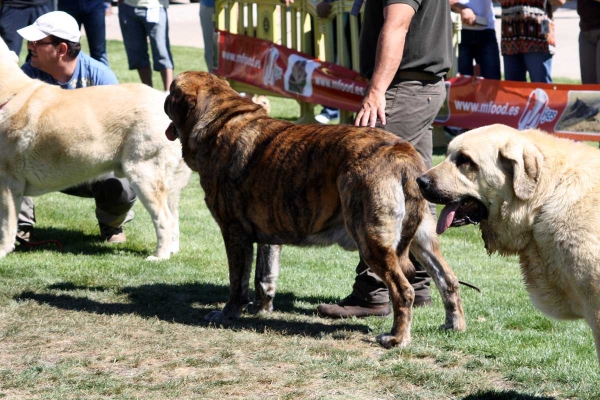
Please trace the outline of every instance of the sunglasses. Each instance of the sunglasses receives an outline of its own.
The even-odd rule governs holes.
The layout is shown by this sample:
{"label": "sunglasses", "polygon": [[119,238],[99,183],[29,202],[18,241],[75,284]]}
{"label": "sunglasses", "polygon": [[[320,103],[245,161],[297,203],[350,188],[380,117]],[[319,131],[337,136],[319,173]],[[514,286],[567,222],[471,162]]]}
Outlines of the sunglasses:
{"label": "sunglasses", "polygon": [[35,41],[31,41],[28,43],[30,43],[35,47],[41,46],[44,45],[55,45],[59,44],[59,42],[47,41],[49,42]]}

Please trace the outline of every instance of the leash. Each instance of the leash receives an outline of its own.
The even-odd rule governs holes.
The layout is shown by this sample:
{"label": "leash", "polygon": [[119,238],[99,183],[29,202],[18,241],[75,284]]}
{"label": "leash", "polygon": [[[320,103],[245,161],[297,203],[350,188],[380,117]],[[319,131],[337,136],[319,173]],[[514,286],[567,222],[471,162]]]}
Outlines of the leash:
{"label": "leash", "polygon": [[480,293],[481,293],[481,289],[480,289],[476,286],[467,282],[461,281],[459,279],[459,284],[463,285],[475,290]]}
{"label": "leash", "polygon": [[20,245],[21,245],[27,250],[31,250],[45,245],[52,244],[56,245],[59,251],[62,251],[63,246],[61,242],[57,240],[45,240],[34,242],[30,242],[23,239],[17,236],[16,235],[16,239]]}

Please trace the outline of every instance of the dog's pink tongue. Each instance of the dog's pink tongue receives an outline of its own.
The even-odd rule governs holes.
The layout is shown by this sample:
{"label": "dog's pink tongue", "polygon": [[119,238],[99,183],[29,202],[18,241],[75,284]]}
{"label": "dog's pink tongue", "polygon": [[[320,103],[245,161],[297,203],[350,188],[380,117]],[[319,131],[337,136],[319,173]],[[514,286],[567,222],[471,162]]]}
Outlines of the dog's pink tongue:
{"label": "dog's pink tongue", "polygon": [[451,225],[456,211],[461,204],[457,202],[446,206],[441,210],[439,218],[437,224],[436,231],[438,235],[446,231]]}
{"label": "dog's pink tongue", "polygon": [[174,133],[174,124],[171,122],[167,129],[166,128],[165,134],[169,141],[174,141],[176,140],[176,137]]}

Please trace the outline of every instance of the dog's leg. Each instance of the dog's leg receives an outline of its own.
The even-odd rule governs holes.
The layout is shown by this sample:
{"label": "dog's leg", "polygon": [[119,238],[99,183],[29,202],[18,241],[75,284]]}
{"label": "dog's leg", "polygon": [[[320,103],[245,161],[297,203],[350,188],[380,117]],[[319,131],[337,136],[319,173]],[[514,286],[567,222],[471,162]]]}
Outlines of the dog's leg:
{"label": "dog's leg", "polygon": [[276,290],[276,286],[279,273],[279,266],[281,250],[282,246],[278,245],[257,245],[257,258],[255,272],[255,299],[251,309],[251,313],[269,312],[273,312],[273,302]]}
{"label": "dog's leg", "polygon": [[174,223],[174,218],[169,208],[168,199],[168,190],[163,172],[158,170],[156,164],[146,166],[140,162],[128,168],[124,167],[124,171],[131,184],[132,188],[150,215],[152,219],[155,229],[157,238],[157,247],[155,255],[147,257],[147,260],[155,261],[169,258],[171,253],[171,243],[175,226]]}
{"label": "dog's leg", "polygon": [[[587,323],[590,327],[592,331],[594,339],[597,356],[598,361],[600,364],[600,309],[595,309],[591,310],[586,310],[585,315],[585,319]],[[593,306],[589,308],[595,307],[595,305],[591,305]]]}
{"label": "dog's leg", "polygon": [[428,213],[426,213],[412,242],[410,250],[413,255],[428,272],[436,284],[440,292],[446,313],[446,322],[440,328],[444,329],[462,331],[466,330],[466,323],[460,295],[459,283],[457,277],[447,263],[441,252],[438,237],[435,231],[435,222],[432,216]]}
{"label": "dog's leg", "polygon": [[173,217],[174,224],[170,251],[173,255],[178,252],[180,248],[179,214],[178,209],[181,192],[188,182],[192,171],[187,166],[183,160],[180,160],[174,172],[171,182],[169,186],[168,199],[169,208]]}
{"label": "dog's leg", "polygon": [[240,317],[244,309],[249,304],[249,281],[253,258],[253,243],[243,233],[243,228],[238,225],[229,225],[231,226],[221,227],[227,255],[229,268],[230,294],[228,301],[222,311],[214,311],[205,316],[204,319],[211,322],[220,322],[227,319],[232,320]]}
{"label": "dog's leg", "polygon": [[17,229],[17,221],[25,186],[25,182],[21,182],[0,171],[0,258],[4,257],[14,250],[14,246]]}
{"label": "dog's leg", "polygon": [[394,320],[391,332],[387,334],[382,334],[377,337],[377,341],[385,348],[390,348],[396,346],[404,347],[410,343],[411,339],[412,307],[414,300],[414,291],[408,280],[402,271],[403,267],[410,268],[410,261],[406,250],[402,256],[398,257],[395,250],[391,247],[378,247],[374,242],[365,253],[361,249],[361,257],[369,266],[384,282],[388,289],[393,309],[393,318]]}
{"label": "dog's leg", "polygon": [[345,225],[349,235],[357,245],[362,262],[366,263],[383,281],[387,287],[392,304],[394,321],[391,332],[377,337],[378,342],[386,348],[409,345],[411,338],[412,308],[415,294],[404,272],[412,269],[408,255],[409,238],[403,240],[403,221],[407,212],[404,193],[401,184],[401,180],[389,175],[387,180],[377,174],[365,176],[353,177],[351,185],[344,185],[347,181],[341,180],[340,196],[343,201],[342,205]]}

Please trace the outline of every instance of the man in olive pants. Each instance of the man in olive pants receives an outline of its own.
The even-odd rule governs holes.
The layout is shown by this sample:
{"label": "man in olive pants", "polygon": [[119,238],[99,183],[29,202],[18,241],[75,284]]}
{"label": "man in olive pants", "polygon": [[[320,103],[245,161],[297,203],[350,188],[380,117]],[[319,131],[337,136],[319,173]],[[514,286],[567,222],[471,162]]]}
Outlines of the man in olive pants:
{"label": "man in olive pants", "polygon": [[[360,39],[360,63],[361,75],[370,81],[355,121],[355,125],[379,127],[407,140],[416,148],[423,158],[427,167],[431,167],[433,146],[432,137],[432,123],[444,101],[446,93],[444,77],[452,65],[451,23],[449,2],[428,0],[367,0],[365,7]],[[331,318],[381,316],[390,314],[389,293],[383,281],[361,260],[356,270],[357,274],[351,294],[337,304],[320,304],[317,309],[319,315]],[[416,271],[415,277],[410,281],[415,292],[414,306],[431,305],[429,284],[431,279],[423,268],[413,261]],[[430,210],[435,216],[435,206],[430,203]]]}

